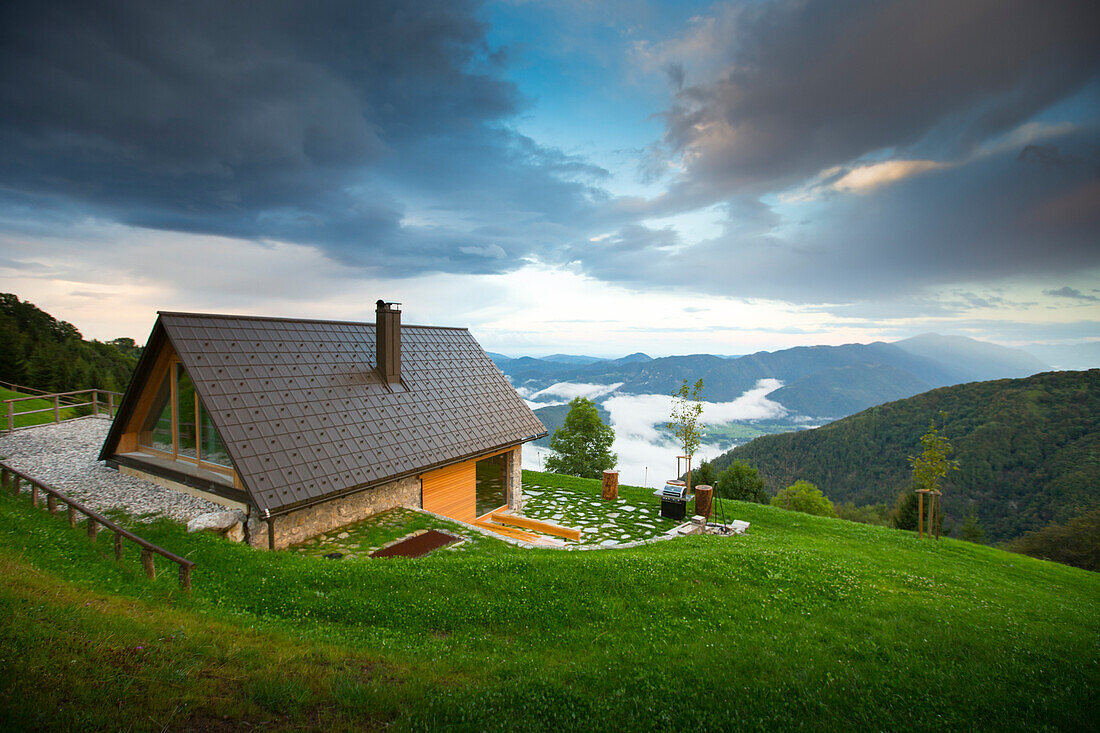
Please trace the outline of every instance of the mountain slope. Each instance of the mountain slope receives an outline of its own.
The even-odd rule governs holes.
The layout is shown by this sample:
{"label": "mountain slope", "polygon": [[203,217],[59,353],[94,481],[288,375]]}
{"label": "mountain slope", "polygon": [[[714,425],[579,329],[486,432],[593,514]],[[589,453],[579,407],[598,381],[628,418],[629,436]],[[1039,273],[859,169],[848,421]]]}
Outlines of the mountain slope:
{"label": "mountain slope", "polygon": [[904,370],[888,365],[863,363],[828,369],[816,372],[768,394],[767,398],[779,403],[796,414],[804,415],[842,417],[878,404],[911,396],[928,390],[932,386]]}
{"label": "mountain slope", "polygon": [[537,390],[559,382],[579,382],[600,384],[623,383],[618,391],[627,394],[670,394],[684,381],[704,380],[704,398],[719,403],[736,399],[762,379],[778,379],[787,385],[768,396],[796,414],[832,418],[849,414],[869,406],[912,395],[937,387],[984,379],[1025,376],[1045,368],[1041,362],[1025,352],[967,338],[928,334],[899,342],[798,347],[772,352],[760,352],[736,358],[699,354],[651,359],[643,354],[585,364],[571,364],[527,357],[513,359],[493,358],[515,385]]}
{"label": "mountain slope", "polygon": [[714,463],[720,470],[734,460],[745,460],[760,470],[772,492],[801,478],[817,484],[831,500],[861,503],[892,502],[911,479],[907,457],[917,452],[920,436],[926,431],[930,420],[945,411],[944,434],[953,442],[961,469],[950,473],[944,483],[943,503],[947,524],[960,523],[972,507],[989,540],[1006,540],[1054,521],[1065,521],[1100,504],[1096,488],[1100,483],[1100,369],[1083,372],[1049,372],[1022,379],[989,381],[947,387],[873,408],[813,430],[758,438],[717,458]]}
{"label": "mountain slope", "polygon": [[558,363],[574,365],[586,365],[599,362],[604,360],[598,357],[594,357],[582,355],[558,354],[551,355],[542,357],[543,360]]}
{"label": "mountain slope", "polygon": [[1025,351],[963,337],[929,333],[896,342],[893,345],[911,354],[933,360],[950,367],[954,374],[954,382],[981,381],[1001,378],[1024,377],[1050,369],[1043,362]]}

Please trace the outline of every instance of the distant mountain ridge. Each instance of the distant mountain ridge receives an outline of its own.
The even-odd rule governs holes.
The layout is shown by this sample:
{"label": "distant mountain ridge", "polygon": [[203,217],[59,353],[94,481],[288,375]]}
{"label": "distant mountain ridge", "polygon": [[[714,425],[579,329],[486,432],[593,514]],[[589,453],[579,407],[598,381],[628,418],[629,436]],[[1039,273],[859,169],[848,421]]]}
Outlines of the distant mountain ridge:
{"label": "distant mountain ridge", "polygon": [[599,357],[595,357],[579,355],[558,354],[554,354],[549,356],[540,357],[545,361],[567,364],[582,365],[590,364],[605,360]]}
{"label": "distant mountain ridge", "polygon": [[964,337],[927,334],[893,343],[849,344],[838,346],[804,346],[772,352],[761,352],[734,358],[703,354],[652,358],[640,353],[614,360],[604,359],[582,364],[578,360],[592,357],[569,357],[572,363],[527,357],[513,359],[497,354],[490,355],[515,386],[537,391],[558,382],[608,384],[621,382],[618,392],[628,394],[669,394],[685,380],[704,379],[704,399],[717,402],[732,401],[764,379],[778,379],[785,385],[767,396],[793,413],[815,418],[838,418],[884,402],[910,396],[938,387],[972,381],[1027,376],[1049,368],[1027,352]]}
{"label": "distant mountain ridge", "polygon": [[942,421],[942,432],[953,444],[961,468],[945,477],[943,503],[948,526],[960,524],[972,508],[990,541],[1008,540],[1053,521],[1062,523],[1100,505],[1100,368],[1081,372],[1047,372],[1020,379],[987,381],[944,387],[869,409],[815,429],[761,437],[717,457],[712,463],[719,472],[735,460],[743,460],[758,469],[772,492],[801,479],[815,483],[832,501],[866,504],[884,502],[892,507],[899,492],[910,484],[911,472],[907,457],[919,452],[919,440],[933,418]]}
{"label": "distant mountain ridge", "polygon": [[896,342],[893,345],[911,354],[936,361],[942,364],[950,365],[953,379],[957,382],[980,381],[989,379],[991,373],[1002,372],[1001,376],[1024,376],[1048,370],[1049,366],[1028,352],[965,337],[929,333]]}

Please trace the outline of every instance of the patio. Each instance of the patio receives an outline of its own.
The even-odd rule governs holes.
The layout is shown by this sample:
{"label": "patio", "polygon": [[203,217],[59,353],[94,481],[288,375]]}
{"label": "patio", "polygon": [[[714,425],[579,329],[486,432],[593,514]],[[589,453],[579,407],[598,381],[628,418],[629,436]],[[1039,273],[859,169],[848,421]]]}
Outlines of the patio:
{"label": "patio", "polygon": [[[623,487],[623,496],[613,501],[601,500],[598,488],[575,486],[577,479],[540,474],[525,480],[525,504],[521,516],[580,530],[580,541],[564,543],[565,547],[590,549],[615,547],[668,537],[682,522],[660,517],[659,502],[644,489]],[[507,542],[470,526],[417,510],[397,508],[317,537],[291,549],[297,553],[320,557],[340,552],[342,559],[364,558],[374,552],[414,533],[435,529],[460,537],[462,541],[442,548],[436,552],[459,552],[505,546]]]}

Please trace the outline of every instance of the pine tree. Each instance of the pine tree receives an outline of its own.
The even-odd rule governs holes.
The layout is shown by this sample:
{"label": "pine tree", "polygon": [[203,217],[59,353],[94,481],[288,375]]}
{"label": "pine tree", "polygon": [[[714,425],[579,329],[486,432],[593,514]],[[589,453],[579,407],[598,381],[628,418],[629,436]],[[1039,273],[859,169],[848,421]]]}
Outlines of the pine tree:
{"label": "pine tree", "polygon": [[984,537],[984,532],[972,507],[963,524],[960,528],[958,534],[958,538],[967,541],[977,543],[981,543]]}

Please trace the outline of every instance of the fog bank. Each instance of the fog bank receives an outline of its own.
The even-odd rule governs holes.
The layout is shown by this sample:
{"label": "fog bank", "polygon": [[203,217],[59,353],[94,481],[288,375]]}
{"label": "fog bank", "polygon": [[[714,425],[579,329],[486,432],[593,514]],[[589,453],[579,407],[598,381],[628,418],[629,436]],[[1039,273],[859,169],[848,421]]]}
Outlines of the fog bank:
{"label": "fog bank", "polygon": [[[677,456],[683,452],[670,436],[658,428],[669,421],[673,400],[672,396],[655,394],[637,395],[613,394],[601,403],[610,412],[610,423],[615,432],[614,451],[617,455],[621,483],[653,487],[677,476]],[[784,417],[789,413],[782,405],[766,398],[767,394],[784,385],[775,379],[763,379],[732,402],[703,402],[702,423],[716,425],[741,420],[760,420]],[[550,450],[528,444],[523,451],[524,468],[540,471]],[[593,385],[562,383],[536,394],[556,390],[555,394],[588,396],[584,389],[612,387],[606,394],[620,385]],[[702,460],[715,458],[724,451],[715,444],[708,444],[705,439],[693,458],[693,465],[698,465]]]}

